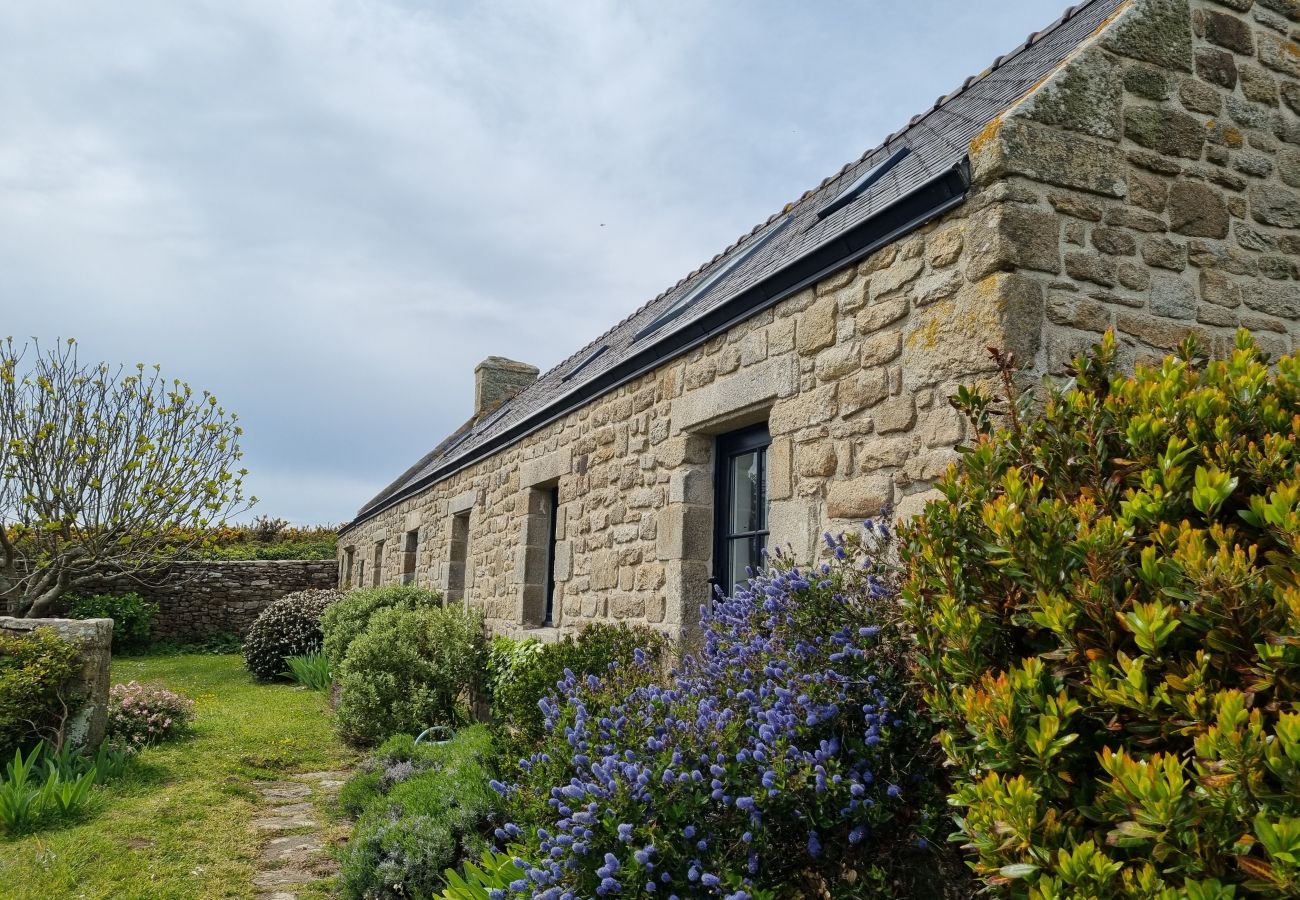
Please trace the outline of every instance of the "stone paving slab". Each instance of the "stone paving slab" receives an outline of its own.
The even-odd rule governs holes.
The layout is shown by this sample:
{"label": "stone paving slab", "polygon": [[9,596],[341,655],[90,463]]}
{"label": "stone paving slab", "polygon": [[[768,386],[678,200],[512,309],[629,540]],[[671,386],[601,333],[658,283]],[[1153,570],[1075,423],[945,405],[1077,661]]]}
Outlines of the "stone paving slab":
{"label": "stone paving slab", "polygon": [[292,779],[259,783],[255,785],[264,805],[262,815],[250,823],[255,831],[269,834],[259,853],[258,869],[253,878],[253,886],[259,889],[259,900],[298,900],[295,889],[334,874],[338,865],[326,852],[322,827],[316,813],[316,801],[337,794],[348,774],[342,771],[324,771],[293,775]]}

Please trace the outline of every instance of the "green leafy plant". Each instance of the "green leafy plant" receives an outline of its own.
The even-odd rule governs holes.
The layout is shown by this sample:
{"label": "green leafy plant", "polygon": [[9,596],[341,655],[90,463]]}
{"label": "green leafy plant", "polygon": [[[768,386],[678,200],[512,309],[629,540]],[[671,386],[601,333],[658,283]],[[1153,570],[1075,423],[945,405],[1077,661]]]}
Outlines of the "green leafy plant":
{"label": "green leafy plant", "polygon": [[6,765],[3,779],[0,783],[0,826],[11,836],[30,830],[42,822],[71,817],[81,811],[89,802],[91,789],[100,777],[100,769],[96,764],[98,758],[87,757],[66,750],[52,751],[39,741],[25,756],[21,750],[16,750],[12,759]]}
{"label": "green leafy plant", "polygon": [[388,607],[375,611],[368,627],[351,644],[337,675],[341,690],[335,719],[342,735],[355,743],[374,743],[396,732],[417,733],[432,725],[455,725],[468,719],[467,697],[479,678],[484,664],[485,650],[481,612],[457,607],[416,608]]}
{"label": "green leafy plant", "polygon": [[340,796],[343,806],[359,816],[351,842],[340,852],[342,895],[351,898],[403,898],[429,895],[444,887],[447,870],[486,851],[502,800],[491,787],[493,751],[490,735],[485,727],[477,726],[461,731],[445,744],[415,744],[408,734],[390,740],[363,763]]}
{"label": "green leafy plant", "polygon": [[71,597],[67,616],[76,619],[111,618],[113,622],[113,649],[115,653],[141,649],[149,643],[152,622],[159,610],[159,606],[135,593],[103,594]]}
{"label": "green leafy plant", "polygon": [[477,862],[467,860],[459,872],[453,869],[446,870],[444,874],[446,886],[439,896],[442,900],[492,900],[494,891],[505,891],[515,882],[523,878],[525,871],[515,863],[513,850],[503,853],[492,850],[485,850]]}
{"label": "green leafy plant", "polygon": [[281,677],[286,673],[287,657],[321,651],[323,636],[321,622],[322,616],[331,605],[339,601],[343,595],[339,591],[315,589],[293,592],[268,605],[249,628],[244,640],[243,651],[246,666],[255,677],[265,680]]}
{"label": "green leafy plant", "polygon": [[311,653],[286,657],[285,661],[288,667],[286,675],[298,683],[312,690],[328,690],[332,681],[328,658],[321,652]]}
{"label": "green leafy plant", "polygon": [[48,739],[57,745],[62,743],[63,728],[68,713],[70,683],[80,665],[77,649],[49,627],[37,627],[26,633],[0,632],[0,751],[7,755],[12,748],[39,739]]}
{"label": "green leafy plant", "polygon": [[533,639],[514,641],[504,638],[494,638],[489,659],[489,688],[494,719],[500,728],[499,740],[506,756],[528,755],[543,738],[545,717],[538,703],[556,691],[567,670],[578,676],[604,673],[612,666],[630,666],[639,649],[655,665],[659,664],[670,646],[661,633],[648,628],[593,623],[578,634],[550,644],[543,644]]}
{"label": "green leafy plant", "polygon": [[1037,416],[1015,388],[1013,361],[1001,356],[1003,397],[971,391],[957,401],[980,435],[940,485],[942,497],[906,530],[901,557],[911,570],[903,598],[918,644],[918,666],[954,775],[958,838],[969,848],[976,871],[996,894],[1034,898],[1297,896],[1300,892],[1300,478],[1300,361],[1283,357],[1273,370],[1244,331],[1228,359],[1199,364],[1194,346],[1128,378],[1117,374],[1113,334],[1074,364],[1074,383],[1051,391]]}
{"label": "green leafy plant", "polygon": [[339,671],[350,645],[368,626],[372,618],[379,610],[393,608],[412,610],[442,607],[442,596],[436,592],[411,586],[391,585],[382,587],[355,590],[347,592],[339,602],[332,605],[323,616],[321,624],[324,633],[323,648],[334,671]]}

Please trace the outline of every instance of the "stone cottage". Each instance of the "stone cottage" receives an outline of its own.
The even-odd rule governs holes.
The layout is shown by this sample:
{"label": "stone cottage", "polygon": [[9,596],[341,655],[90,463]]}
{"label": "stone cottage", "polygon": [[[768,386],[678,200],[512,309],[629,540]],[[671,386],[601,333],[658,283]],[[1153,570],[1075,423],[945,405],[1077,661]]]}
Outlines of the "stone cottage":
{"label": "stone cottage", "polygon": [[791,545],[801,558],[816,554],[818,535],[891,508],[914,514],[966,435],[947,398],[960,385],[989,376],[988,346],[1009,347],[1033,374],[1060,373],[1071,357],[1114,326],[1130,362],[1164,355],[1190,333],[1221,354],[1243,325],[1274,355],[1291,351],[1300,323],[1300,11],[1295,0],[1094,0],[1077,5],[869,151],[543,376],[530,366],[491,356],[477,368],[474,413],[468,422],[367,503],[340,538],[343,585],[414,582],[483,608],[493,629],[550,637],[600,619],[644,623],[675,633],[688,625],[715,582],[728,587],[771,544]]}

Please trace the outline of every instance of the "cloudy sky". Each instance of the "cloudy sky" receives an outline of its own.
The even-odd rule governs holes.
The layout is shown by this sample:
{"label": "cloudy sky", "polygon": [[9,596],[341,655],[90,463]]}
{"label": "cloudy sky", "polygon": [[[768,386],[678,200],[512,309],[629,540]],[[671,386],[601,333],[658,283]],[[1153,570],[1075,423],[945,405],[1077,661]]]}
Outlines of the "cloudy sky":
{"label": "cloudy sky", "polygon": [[263,500],[256,511],[301,522],[338,522],[469,415],[474,363],[494,353],[550,367],[688,272],[1058,15],[1065,0],[791,0],[553,0],[523,3],[422,0],[40,0],[0,0],[0,335],[79,338],[84,358],[162,364],[165,373],[212,391],[244,420],[251,489]]}

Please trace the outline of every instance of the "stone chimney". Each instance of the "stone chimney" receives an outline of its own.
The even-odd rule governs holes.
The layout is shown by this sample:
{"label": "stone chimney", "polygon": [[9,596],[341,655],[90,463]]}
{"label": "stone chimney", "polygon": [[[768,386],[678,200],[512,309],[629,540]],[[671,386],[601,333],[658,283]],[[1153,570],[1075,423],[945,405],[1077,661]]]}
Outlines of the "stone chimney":
{"label": "stone chimney", "polygon": [[475,367],[475,416],[482,415],[518,394],[538,379],[539,369],[534,366],[497,356],[490,356]]}

